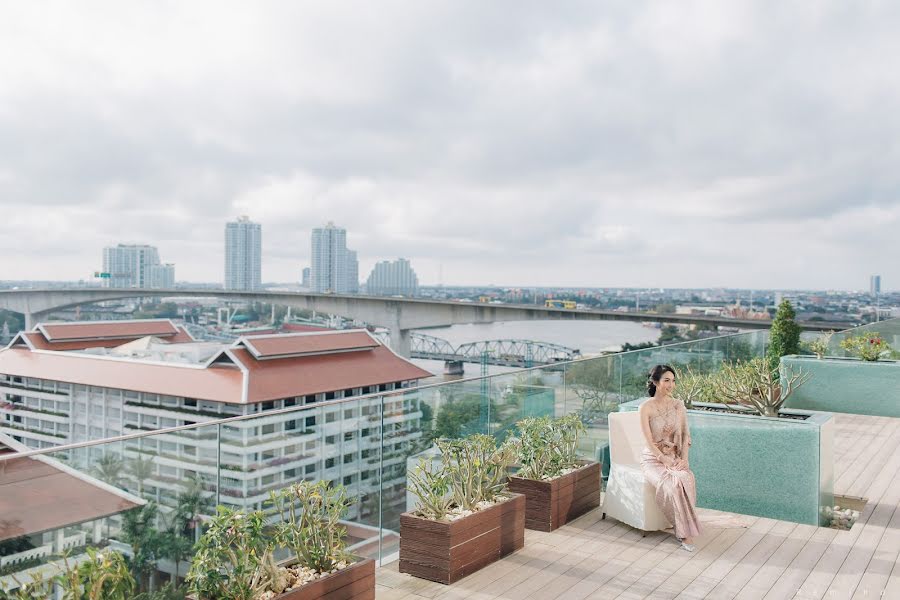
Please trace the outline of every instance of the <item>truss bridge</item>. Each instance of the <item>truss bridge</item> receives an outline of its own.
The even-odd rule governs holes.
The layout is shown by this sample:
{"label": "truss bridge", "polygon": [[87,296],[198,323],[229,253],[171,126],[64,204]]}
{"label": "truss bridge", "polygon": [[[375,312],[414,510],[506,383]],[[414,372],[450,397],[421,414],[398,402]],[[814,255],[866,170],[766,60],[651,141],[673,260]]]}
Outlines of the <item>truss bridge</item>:
{"label": "truss bridge", "polygon": [[455,348],[446,340],[417,332],[411,332],[411,357],[415,358],[445,361],[445,368],[448,373],[460,373],[464,362],[513,367],[527,367],[548,365],[577,359],[581,354],[579,350],[551,343],[520,339],[500,339],[466,343]]}

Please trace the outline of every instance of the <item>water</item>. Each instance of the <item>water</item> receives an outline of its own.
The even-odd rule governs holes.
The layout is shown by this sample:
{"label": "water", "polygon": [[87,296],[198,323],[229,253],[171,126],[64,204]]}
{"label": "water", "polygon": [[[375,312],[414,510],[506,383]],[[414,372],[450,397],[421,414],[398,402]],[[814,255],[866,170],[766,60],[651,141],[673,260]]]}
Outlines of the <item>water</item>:
{"label": "water", "polygon": [[[655,342],[659,336],[659,329],[646,327],[638,323],[613,321],[517,321],[458,325],[420,330],[421,333],[447,340],[454,347],[464,343],[501,339],[525,339],[558,344],[580,350],[583,355],[597,354],[604,351],[617,350],[625,343]],[[438,375],[443,371],[443,362],[415,359],[414,363]],[[465,363],[465,378],[481,375],[481,365]],[[509,368],[489,366],[487,371],[492,374],[515,370]]]}

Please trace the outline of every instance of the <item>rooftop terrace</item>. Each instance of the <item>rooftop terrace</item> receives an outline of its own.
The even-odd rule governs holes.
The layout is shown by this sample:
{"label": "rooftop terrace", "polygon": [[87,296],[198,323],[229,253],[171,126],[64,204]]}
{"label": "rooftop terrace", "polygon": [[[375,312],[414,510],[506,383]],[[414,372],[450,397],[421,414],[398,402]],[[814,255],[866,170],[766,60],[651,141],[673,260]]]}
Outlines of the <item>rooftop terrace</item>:
{"label": "rooftop terrace", "polygon": [[666,598],[677,599],[900,598],[900,449],[900,419],[853,415],[837,415],[835,494],[869,498],[856,524],[848,531],[700,509],[705,530],[694,553],[682,552],[669,532],[654,532],[642,537],[641,532],[611,519],[602,519],[600,508],[551,533],[526,531],[525,548],[448,587],[398,573],[396,561],[377,570],[377,600],[491,600],[495,599],[576,600]]}

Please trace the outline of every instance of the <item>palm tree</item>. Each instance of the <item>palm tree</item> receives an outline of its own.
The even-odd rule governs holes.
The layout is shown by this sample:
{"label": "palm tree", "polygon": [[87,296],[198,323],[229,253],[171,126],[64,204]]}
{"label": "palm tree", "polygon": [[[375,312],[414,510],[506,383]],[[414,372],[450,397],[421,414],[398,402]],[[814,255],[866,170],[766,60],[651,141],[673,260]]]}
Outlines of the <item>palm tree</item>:
{"label": "palm tree", "polygon": [[106,453],[97,461],[93,470],[96,476],[103,481],[116,487],[120,487],[122,480],[122,472],[124,465],[122,458],[118,454],[111,453]]}
{"label": "palm tree", "polygon": [[154,475],[155,471],[155,465],[152,457],[145,458],[139,455],[137,457],[129,461],[127,465],[127,470],[130,477],[136,481],[137,485],[137,495],[142,497],[144,481]]}

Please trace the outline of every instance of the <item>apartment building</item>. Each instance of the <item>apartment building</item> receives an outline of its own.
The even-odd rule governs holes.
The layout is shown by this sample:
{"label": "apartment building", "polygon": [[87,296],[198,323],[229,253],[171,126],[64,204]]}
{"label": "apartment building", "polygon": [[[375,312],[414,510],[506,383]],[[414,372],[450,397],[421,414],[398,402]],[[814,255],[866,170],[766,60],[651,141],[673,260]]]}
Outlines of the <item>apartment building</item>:
{"label": "apartment building", "polygon": [[362,499],[349,516],[365,516],[366,500],[383,489],[388,497],[402,498],[405,481],[405,459],[421,432],[421,412],[414,392],[354,400],[366,394],[409,389],[431,374],[393,353],[365,330],[311,332],[243,337],[230,344],[195,341],[185,329],[168,320],[38,324],[32,331],[19,333],[0,354],[0,432],[33,449],[245,415],[259,415],[254,419],[153,436],[72,454],[68,464],[90,472],[104,453],[120,453],[124,461],[144,462],[145,469],[125,469],[115,485],[171,507],[187,481],[199,481],[219,503],[246,508],[263,508],[270,491],[302,479],[325,479],[347,487],[349,493]]}

